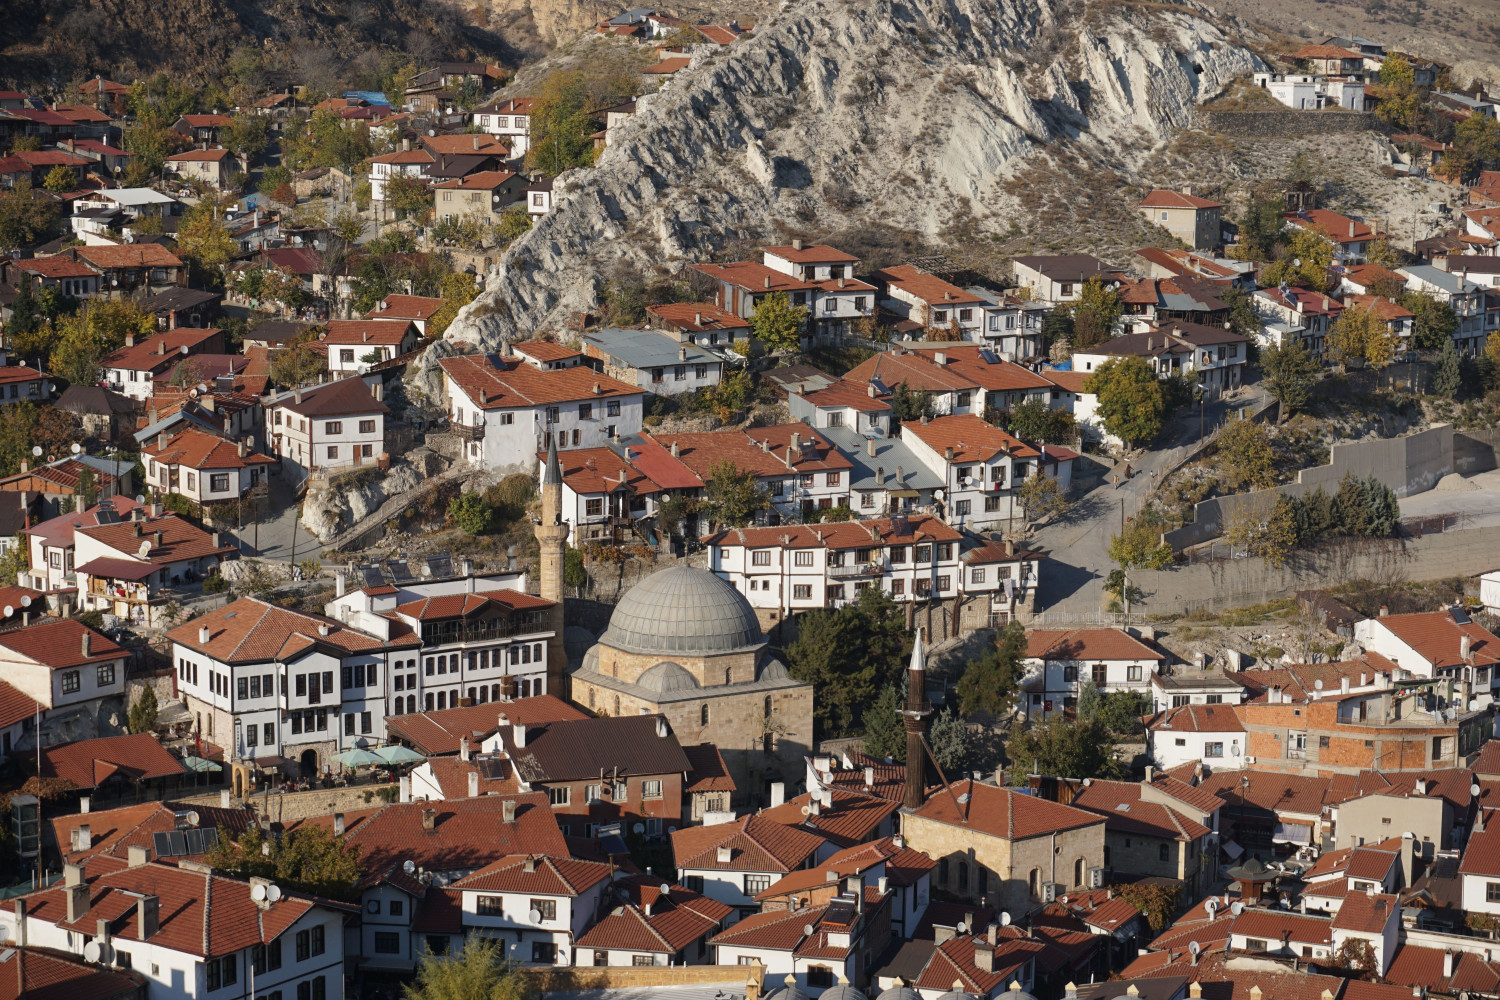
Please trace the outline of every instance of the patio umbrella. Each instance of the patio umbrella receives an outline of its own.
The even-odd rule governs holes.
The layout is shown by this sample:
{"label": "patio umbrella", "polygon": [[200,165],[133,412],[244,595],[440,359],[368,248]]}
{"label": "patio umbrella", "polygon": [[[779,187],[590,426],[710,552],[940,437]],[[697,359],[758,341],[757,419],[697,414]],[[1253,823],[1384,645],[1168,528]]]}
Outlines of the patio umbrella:
{"label": "patio umbrella", "polygon": [[188,756],[183,759],[183,765],[187,770],[200,773],[217,772],[222,771],[222,765],[198,756]]}
{"label": "patio umbrella", "polygon": [[364,766],[373,766],[383,763],[383,759],[375,753],[361,748],[353,748],[334,755],[332,760],[350,768],[356,768]]}
{"label": "patio umbrella", "polygon": [[409,748],[398,745],[379,747],[375,752],[381,762],[390,765],[397,765],[418,763],[426,760],[425,756]]}

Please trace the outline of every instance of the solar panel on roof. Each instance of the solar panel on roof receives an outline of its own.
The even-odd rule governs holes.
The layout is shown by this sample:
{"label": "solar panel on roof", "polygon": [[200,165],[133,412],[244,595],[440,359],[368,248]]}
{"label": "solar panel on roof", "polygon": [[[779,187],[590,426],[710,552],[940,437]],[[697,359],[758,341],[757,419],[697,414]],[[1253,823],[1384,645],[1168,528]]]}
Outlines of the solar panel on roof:
{"label": "solar panel on roof", "polygon": [[216,826],[207,828],[196,828],[185,831],[187,846],[189,854],[201,854],[213,849],[218,844],[218,832]]}
{"label": "solar panel on roof", "polygon": [[158,858],[170,857],[174,856],[172,851],[168,834],[164,832],[158,832],[153,834],[153,847],[154,853]]}
{"label": "solar panel on roof", "polygon": [[1466,609],[1461,606],[1454,606],[1451,611],[1451,615],[1454,622],[1461,625],[1470,623],[1470,618]]}
{"label": "solar panel on roof", "polygon": [[406,562],[392,559],[385,562],[386,576],[396,585],[415,581],[416,577],[411,572]]}
{"label": "solar panel on roof", "polygon": [[991,364],[999,363],[999,359],[989,348],[984,348],[979,351],[980,356],[986,363]]}
{"label": "solar panel on roof", "polygon": [[365,587],[373,588],[386,586],[386,580],[379,565],[366,564],[361,566],[360,570]]}
{"label": "solar panel on roof", "polygon": [[180,856],[188,853],[187,848],[186,839],[184,835],[181,831],[171,831],[166,834],[171,850],[170,856]]}
{"label": "solar panel on roof", "polygon": [[431,577],[435,579],[441,579],[450,577],[454,575],[452,565],[451,555],[447,553],[431,555],[426,557],[426,564],[431,573]]}

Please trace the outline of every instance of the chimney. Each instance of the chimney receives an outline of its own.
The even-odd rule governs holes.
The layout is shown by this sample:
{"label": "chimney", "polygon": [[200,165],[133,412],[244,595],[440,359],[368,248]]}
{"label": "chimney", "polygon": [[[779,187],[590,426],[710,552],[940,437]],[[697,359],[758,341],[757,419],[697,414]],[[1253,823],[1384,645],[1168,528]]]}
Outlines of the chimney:
{"label": "chimney", "polygon": [[1460,649],[1459,654],[1461,659],[1467,664],[1472,664],[1473,658],[1471,643],[1471,638],[1467,633],[1460,636]]}
{"label": "chimney", "polygon": [[479,796],[479,775],[476,770],[468,772],[468,797],[474,798]]}
{"label": "chimney", "polygon": [[864,767],[864,780],[866,787],[873,787],[875,775],[875,770],[873,766],[868,765]]}
{"label": "chimney", "polygon": [[137,905],[138,929],[138,935],[141,940],[149,940],[159,929],[159,897],[155,895],[148,895],[140,898]]}
{"label": "chimney", "polygon": [[1352,239],[1355,235],[1356,227],[1356,223],[1352,220],[1350,220],[1348,228],[1348,236]]}
{"label": "chimney", "polygon": [[986,942],[976,941],[974,948],[974,964],[981,972],[994,973],[994,948]]}
{"label": "chimney", "polygon": [[79,801],[80,814],[89,814],[91,807],[91,797],[87,795],[81,795]]}
{"label": "chimney", "polygon": [[672,457],[676,458],[680,457],[680,448],[678,442],[673,441],[670,451]]}
{"label": "chimney", "polygon": [[128,848],[128,867],[133,868],[141,867],[149,862],[150,858],[150,849],[144,846],[138,845],[133,845]]}
{"label": "chimney", "polygon": [[512,726],[513,743],[516,749],[524,748],[527,745],[526,728],[524,724],[518,723]]}
{"label": "chimney", "polygon": [[785,782],[776,781],[770,784],[770,806],[773,808],[782,805],[785,800]]}
{"label": "chimney", "polygon": [[66,863],[63,868],[63,879],[64,887],[71,887],[84,884],[85,878],[85,866],[81,864]]}
{"label": "chimney", "polygon": [[763,280],[764,288],[769,289],[771,286],[771,280],[770,276],[766,276]]}
{"label": "chimney", "polygon": [[459,756],[460,760],[466,762],[471,759],[471,750],[468,737],[465,735],[460,738]]}
{"label": "chimney", "polygon": [[716,850],[716,862],[720,864],[727,864],[731,862],[732,856],[732,850],[730,846],[726,845],[719,845]]}
{"label": "chimney", "polygon": [[515,812],[516,804],[514,799],[507,798],[502,803],[502,821],[506,823],[515,823]]}
{"label": "chimney", "polygon": [[81,640],[81,653],[83,658],[87,659],[91,657],[91,632],[86,630],[82,633]]}
{"label": "chimney", "polygon": [[437,811],[432,808],[425,808],[422,813],[422,826],[424,830],[435,830]]}
{"label": "chimney", "polygon": [[83,824],[76,827],[73,833],[72,849],[76,851],[81,851],[89,849],[92,845],[91,826],[87,824]]}
{"label": "chimney", "polygon": [[480,137],[477,133],[473,137],[473,147],[476,151],[480,149]]}
{"label": "chimney", "polygon": [[1193,1000],[1201,1000],[1203,993],[1202,985],[1199,981],[1195,981],[1189,985],[1189,997]]}
{"label": "chimney", "polygon": [[336,812],[333,816],[333,832],[336,837],[344,835],[346,828],[346,818],[344,812]]}
{"label": "chimney", "polygon": [[223,788],[220,792],[220,807],[226,809],[231,808],[232,802],[232,793],[230,788]]}
{"label": "chimney", "polygon": [[1389,607],[1385,605],[1381,605],[1379,609],[1378,616],[1382,618],[1389,616]]}
{"label": "chimney", "polygon": [[81,884],[66,886],[66,917],[69,923],[73,923],[81,919],[84,913],[88,911],[90,899],[88,885]]}
{"label": "chimney", "polygon": [[25,947],[27,943],[26,931],[27,927],[26,923],[27,905],[24,899],[17,898],[14,902],[14,910],[16,917],[15,944],[21,947]]}
{"label": "chimney", "polygon": [[135,337],[133,333],[127,333],[125,340],[125,347],[135,347]]}
{"label": "chimney", "polygon": [[934,362],[939,366],[945,366],[948,362],[947,352],[939,351],[934,353]]}
{"label": "chimney", "polygon": [[868,457],[876,458],[877,452],[876,442],[874,438],[866,438],[866,453]]}
{"label": "chimney", "polygon": [[526,873],[534,873],[536,870],[536,861],[535,857],[531,855],[527,855],[523,861],[523,871]]}
{"label": "chimney", "polygon": [[949,462],[953,462],[955,455],[955,449],[951,446],[946,446],[944,454],[945,460]]}
{"label": "chimney", "polygon": [[199,642],[206,645],[210,641],[211,635],[209,627],[204,626],[199,629]]}
{"label": "chimney", "polygon": [[163,431],[158,433],[157,443],[158,451],[165,451],[167,440],[167,434]]}
{"label": "chimney", "polygon": [[799,238],[792,240],[792,248],[797,251],[801,251],[804,246],[803,240]]}
{"label": "chimney", "polygon": [[703,322],[701,310],[700,312],[695,312],[694,317],[694,325],[701,328]]}
{"label": "chimney", "polygon": [[1456,964],[1456,956],[1454,950],[1450,948],[1445,950],[1443,958],[1443,976],[1447,978],[1453,975]]}
{"label": "chimney", "polygon": [[159,340],[157,354],[160,356],[164,356],[166,352],[165,339]]}

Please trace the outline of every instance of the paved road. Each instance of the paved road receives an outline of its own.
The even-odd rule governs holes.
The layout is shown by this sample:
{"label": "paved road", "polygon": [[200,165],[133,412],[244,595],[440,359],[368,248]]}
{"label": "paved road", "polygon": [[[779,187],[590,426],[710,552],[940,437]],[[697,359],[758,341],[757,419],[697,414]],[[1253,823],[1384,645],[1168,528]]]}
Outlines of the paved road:
{"label": "paved road", "polygon": [[[1105,483],[1077,501],[1068,520],[1039,528],[1033,540],[1048,553],[1049,559],[1039,587],[1038,610],[1085,613],[1104,610],[1103,583],[1114,566],[1107,553],[1111,536],[1120,530],[1123,518],[1135,516],[1153,491],[1161,470],[1176,465],[1199,440],[1200,415],[1195,407],[1190,413],[1182,412],[1164,434],[1164,447],[1137,455],[1130,461],[1133,477],[1120,483],[1116,472],[1108,474]],[[1227,399],[1215,400],[1204,407],[1202,421],[1205,434],[1210,433],[1232,410],[1258,408],[1264,396],[1252,386]]]}
{"label": "paved road", "polygon": [[1466,490],[1432,490],[1403,499],[1399,503],[1402,518],[1429,517],[1448,514],[1461,514],[1465,516],[1463,527],[1486,527],[1500,525],[1500,469],[1468,477],[1467,482],[1476,489]]}
{"label": "paved road", "polygon": [[295,556],[298,561],[318,555],[322,551],[323,545],[302,526],[296,515],[296,506],[292,487],[285,474],[273,477],[265,515],[258,526],[251,522],[235,533],[240,540],[242,554],[287,562],[293,555],[293,528],[295,522],[296,534]]}

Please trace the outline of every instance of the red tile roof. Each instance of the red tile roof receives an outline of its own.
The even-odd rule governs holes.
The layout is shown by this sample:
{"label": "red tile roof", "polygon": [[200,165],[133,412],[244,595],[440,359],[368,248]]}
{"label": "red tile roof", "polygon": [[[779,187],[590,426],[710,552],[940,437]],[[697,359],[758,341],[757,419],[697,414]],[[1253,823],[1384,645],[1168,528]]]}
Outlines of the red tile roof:
{"label": "red tile roof", "polygon": [[468,397],[472,404],[486,410],[524,407],[642,394],[642,389],[581,366],[545,371],[521,360],[497,359],[498,367],[483,355],[442,358],[440,364],[451,382]]}
{"label": "red tile roof", "polygon": [[683,790],[684,794],[735,791],[737,786],[730,774],[719,750],[714,744],[706,743],[681,747],[689,762],[689,769]]}
{"label": "red tile roof", "polygon": [[468,737],[474,744],[496,731],[499,715],[505,715],[509,724],[538,725],[552,722],[587,718],[583,712],[552,694],[500,703],[490,703],[446,710],[387,717],[386,723],[389,734],[428,755],[455,754],[459,752],[461,739]]}
{"label": "red tile roof", "polygon": [[750,321],[720,308],[712,302],[694,303],[677,303],[647,306],[647,312],[665,324],[691,332],[702,332],[714,330],[749,330]]}
{"label": "red tile roof", "polygon": [[[786,873],[802,866],[826,840],[822,836],[778,823],[758,815],[749,815],[729,823],[707,826],[684,827],[671,834],[675,864],[678,869],[724,870]],[[717,858],[720,846],[729,848],[730,859],[723,863]]]}
{"label": "red tile roof", "polygon": [[1223,204],[1184,193],[1163,189],[1154,189],[1138,203],[1138,207],[1149,208],[1182,209],[1194,209],[1223,208]]}
{"label": "red tile roof", "polygon": [[924,853],[908,848],[895,846],[891,836],[876,841],[858,844],[842,849],[810,868],[796,870],[782,877],[754,898],[761,901],[807,891],[813,888],[835,885],[848,876],[864,874],[883,864],[885,875],[891,885],[912,885],[938,865]]}
{"label": "red tile roof", "polygon": [[408,336],[416,334],[415,328],[409,319],[391,319],[336,320],[328,321],[327,332],[320,340],[330,345],[365,345],[400,346]]}
{"label": "red tile roof", "polygon": [[62,255],[13,261],[18,270],[45,278],[90,277],[97,277],[99,272],[84,262]]}
{"label": "red tile roof", "polygon": [[554,603],[541,598],[507,589],[476,593],[461,593],[422,598],[399,605],[395,609],[395,613],[417,621],[428,621],[464,617],[478,612],[501,608],[508,611],[544,609],[554,607]]}
{"label": "red tile roof", "polygon": [[611,877],[612,866],[599,862],[574,860],[569,857],[521,856],[517,855],[498,859],[467,876],[449,884],[449,888],[483,892],[504,892],[574,897]]}
{"label": "red tile roof", "polygon": [[1007,935],[997,939],[991,972],[982,970],[975,963],[975,949],[978,944],[989,944],[983,935],[954,937],[938,945],[914,985],[919,990],[951,990],[956,982],[961,983],[964,991],[986,996],[1008,984],[1027,961],[1038,959],[1047,946],[1043,942]]}
{"label": "red tile roof", "polygon": [[367,312],[365,318],[370,319],[389,319],[426,320],[444,306],[445,302],[443,298],[398,294],[390,294],[385,297],[379,305]]}
{"label": "red tile roof", "polygon": [[[1278,814],[1287,813],[1315,816],[1321,815],[1329,780],[1318,777],[1260,771],[1222,771],[1203,778],[1199,786],[1216,794],[1232,808],[1240,806],[1242,790],[1245,804]],[[1243,780],[1248,780],[1248,785],[1240,785]]]}
{"label": "red tile roof", "polygon": [[627,463],[608,447],[569,449],[559,453],[559,463],[562,468],[564,483],[577,494],[599,494],[608,493],[620,488],[621,476],[629,490],[634,494],[648,495],[660,491],[659,486]]}
{"label": "red tile roof", "polygon": [[85,964],[81,960],[37,949],[8,945],[0,962],[0,1000],[130,1000],[146,994],[145,978],[139,973]]}
{"label": "red tile roof", "polygon": [[691,57],[682,56],[666,58],[640,71],[644,74],[661,75],[672,74],[688,67],[691,62]]}
{"label": "red tile roof", "polygon": [[222,342],[222,331],[214,328],[203,329],[181,327],[140,339],[134,345],[123,347],[105,356],[100,363],[102,367],[151,372],[165,370],[175,365],[185,357],[199,353],[205,344]]}
{"label": "red tile roof", "polygon": [[[1049,388],[1052,383],[1049,378],[1020,365],[997,358],[988,348],[981,345],[938,343],[906,344],[901,357],[927,360],[951,374],[968,380],[988,392],[1007,392]],[[944,365],[938,366],[936,357],[939,353],[945,357]]]}
{"label": "red tile roof", "polygon": [[877,279],[909,294],[930,305],[939,306],[953,306],[983,304],[985,300],[978,296],[912,265],[900,265],[874,272]]}
{"label": "red tile roof", "polygon": [[209,149],[194,149],[171,155],[165,158],[165,162],[221,162],[230,156],[229,151],[222,148],[211,148]]}
{"label": "red tile roof", "polygon": [[1394,915],[1398,915],[1400,911],[1399,899],[1396,895],[1358,892],[1350,892],[1345,897],[1332,921],[1332,926],[1337,929],[1376,934],[1381,933]]}
{"label": "red tile roof", "polygon": [[932,515],[915,515],[904,520],[906,531],[898,533],[893,519],[876,519],[808,525],[792,525],[727,529],[704,538],[704,543],[722,546],[772,547],[793,549],[804,548],[853,549],[892,545],[909,545],[919,541],[958,542],[963,536]]}
{"label": "red tile roof", "polygon": [[[564,858],[570,856],[545,793],[531,793],[512,796],[489,796],[432,803],[417,802],[387,805],[345,835],[346,843],[359,847],[365,870],[379,870],[409,859],[425,869],[435,871],[476,870],[510,855],[531,855]],[[516,802],[515,822],[502,822],[503,802]],[[433,829],[425,828],[422,817],[427,810],[435,811]]]}
{"label": "red tile roof", "polygon": [[755,261],[739,261],[720,264],[692,264],[693,269],[718,281],[756,293],[768,293],[812,290],[819,285],[815,282],[808,282]]}
{"label": "red tile roof", "polygon": [[581,948],[676,954],[696,940],[718,929],[721,922],[734,911],[732,907],[650,875],[635,875],[615,883],[610,889],[624,900],[624,904],[589,929],[576,943]]}
{"label": "red tile roof", "polygon": [[70,780],[76,788],[87,789],[99,786],[109,777],[118,774],[132,781],[163,777],[185,773],[183,765],[160,744],[152,734],[145,733],[80,741],[41,748],[39,774],[43,777],[57,777]]}
{"label": "red tile roof", "polygon": [[1075,807],[1103,815],[1108,830],[1157,838],[1182,841],[1197,840],[1207,836],[1210,831],[1206,826],[1161,804],[1142,800],[1140,783],[1087,779],[1071,804]]}
{"label": "red tile roof", "polygon": [[1027,657],[1049,660],[1085,660],[1098,661],[1143,660],[1163,662],[1168,658],[1157,649],[1119,628],[1084,628],[1055,630],[1036,629],[1027,633]]}
{"label": "red tile roof", "polygon": [[858,263],[859,258],[824,244],[805,245],[800,248],[789,245],[761,247],[763,252],[799,265],[809,265],[823,263],[853,264]]}
{"label": "red tile roof", "polygon": [[[346,653],[369,652],[387,648],[387,643],[326,616],[296,611],[274,605],[256,598],[246,596],[171,630],[166,636],[174,642],[228,664],[270,662],[290,646],[309,648],[319,644]],[[416,640],[391,645],[398,647],[414,645]],[[201,637],[204,629],[209,633],[207,643]]]}
{"label": "red tile roof", "polygon": [[554,362],[582,356],[580,350],[547,340],[535,339],[510,344],[511,350],[543,362]]}
{"label": "red tile roof", "polygon": [[[158,567],[172,563],[237,552],[236,546],[222,538],[216,544],[214,536],[178,515],[168,514],[142,521],[126,521],[76,529],[74,535],[85,535],[131,560],[150,563]],[[138,554],[147,540],[152,544],[143,558]]]}
{"label": "red tile roof", "polygon": [[1147,719],[1147,728],[1153,731],[1193,732],[1244,732],[1245,726],[1234,705],[1186,705],[1156,713]]}
{"label": "red tile roof", "polygon": [[1463,667],[1464,661],[1460,654],[1462,637],[1468,635],[1474,663],[1479,666],[1492,666],[1500,663],[1500,640],[1472,620],[1462,624],[1455,621],[1450,610],[1425,613],[1390,615],[1377,619],[1376,627],[1385,627],[1436,669]]}
{"label": "red tile roof", "polygon": [[[97,855],[126,859],[130,847],[154,848],[154,834],[179,830],[177,814],[190,808],[185,804],[156,801],[57,817],[51,820],[54,837],[65,861],[79,863]],[[255,820],[248,808],[225,808],[194,805],[191,809],[199,813],[199,828],[219,828],[233,838],[248,830]],[[71,849],[74,832],[83,826],[90,827],[89,843],[75,851]]]}
{"label": "red tile roof", "polygon": [[[912,813],[926,819],[954,826],[960,826],[995,837],[1014,840],[1103,823],[1103,819],[1096,814],[1020,793],[1013,790],[966,779],[928,792],[927,801]],[[967,802],[955,801],[966,795],[970,797]]]}
{"label": "red tile roof", "polygon": [[816,407],[845,407],[864,412],[886,412],[891,410],[890,403],[883,397],[874,393],[871,386],[854,381],[841,379],[824,388],[800,392],[791,390],[794,394],[798,394],[808,403]]}
{"label": "red tile roof", "polygon": [[1485,810],[1484,817],[1486,824],[1484,829],[1472,832],[1463,853],[1459,869],[1460,874],[1469,874],[1490,877],[1500,877],[1500,815],[1491,810]]}
{"label": "red tile roof", "polygon": [[907,422],[902,425],[903,438],[908,432],[941,456],[945,456],[947,447],[955,450],[951,462],[960,463],[988,461],[1002,454],[1023,458],[1037,457],[1040,453],[1036,449],[1005,431],[987,422],[975,414],[940,416],[926,422]]}
{"label": "red tile roof", "polygon": [[[129,654],[107,636],[73,618],[38,622],[21,629],[0,633],[0,647],[13,653],[54,669],[70,668],[122,659]],[[88,637],[89,651],[86,656],[83,650],[84,636]]]}
{"label": "red tile roof", "polygon": [[817,815],[803,815],[802,808],[811,805],[811,794],[807,793],[788,800],[781,805],[761,810],[760,817],[791,827],[800,828],[823,837],[831,843],[846,848],[866,842],[884,823],[889,821],[899,807],[899,803],[866,794],[833,790],[831,806],[820,806]]}
{"label": "red tile roof", "polygon": [[173,432],[165,432],[165,448],[158,436],[142,447],[143,453],[151,456],[162,464],[202,470],[231,469],[245,468],[256,465],[270,465],[278,462],[275,458],[252,451],[240,455],[240,444],[190,425],[180,425]]}
{"label": "red tile roof", "polygon": [[1334,243],[1353,243],[1388,237],[1388,233],[1376,233],[1368,225],[1341,214],[1323,209],[1311,209],[1300,212],[1283,213],[1283,217],[1287,222],[1300,228],[1314,229]]}

